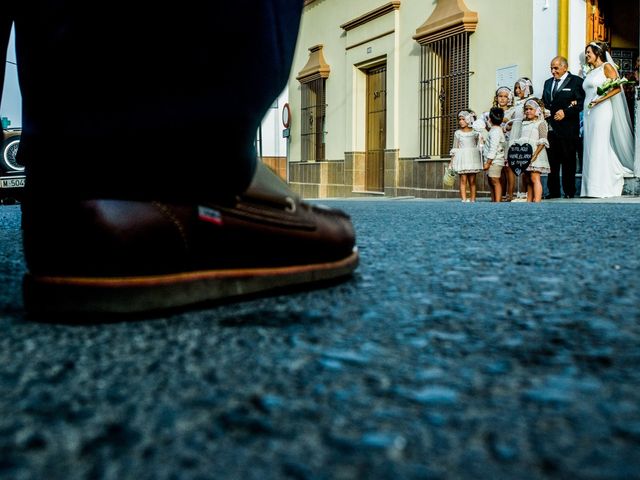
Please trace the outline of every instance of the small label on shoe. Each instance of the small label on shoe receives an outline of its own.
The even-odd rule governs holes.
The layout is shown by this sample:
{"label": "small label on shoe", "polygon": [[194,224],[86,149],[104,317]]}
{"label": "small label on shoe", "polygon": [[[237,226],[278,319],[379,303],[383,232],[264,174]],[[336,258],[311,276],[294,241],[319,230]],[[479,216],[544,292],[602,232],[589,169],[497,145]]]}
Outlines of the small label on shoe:
{"label": "small label on shoe", "polygon": [[208,207],[202,206],[198,206],[198,215],[200,220],[218,225],[223,225],[222,217],[220,212],[214,209]]}

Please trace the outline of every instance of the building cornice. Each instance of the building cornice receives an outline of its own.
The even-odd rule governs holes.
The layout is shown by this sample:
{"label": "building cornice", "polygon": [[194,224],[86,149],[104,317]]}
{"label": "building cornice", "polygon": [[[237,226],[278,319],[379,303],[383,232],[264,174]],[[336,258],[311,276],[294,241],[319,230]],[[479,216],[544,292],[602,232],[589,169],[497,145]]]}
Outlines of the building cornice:
{"label": "building cornice", "polygon": [[321,78],[328,78],[330,73],[330,67],[326,61],[323,54],[323,44],[319,44],[309,48],[309,52],[310,52],[308,61],[304,68],[299,72],[296,78],[300,83],[306,83]]}
{"label": "building cornice", "polygon": [[348,31],[371,21],[384,15],[400,8],[401,2],[400,0],[392,0],[392,1],[377,8],[339,26],[344,30]]}
{"label": "building cornice", "polygon": [[371,42],[378,39],[392,34],[396,32],[393,28],[392,30],[386,31],[374,36],[361,41],[351,45],[345,47],[345,50],[349,50]]}
{"label": "building cornice", "polygon": [[426,21],[417,29],[413,39],[422,44],[427,44],[454,35],[465,32],[475,32],[478,21],[478,14],[468,9],[463,0],[438,0],[435,9]]}

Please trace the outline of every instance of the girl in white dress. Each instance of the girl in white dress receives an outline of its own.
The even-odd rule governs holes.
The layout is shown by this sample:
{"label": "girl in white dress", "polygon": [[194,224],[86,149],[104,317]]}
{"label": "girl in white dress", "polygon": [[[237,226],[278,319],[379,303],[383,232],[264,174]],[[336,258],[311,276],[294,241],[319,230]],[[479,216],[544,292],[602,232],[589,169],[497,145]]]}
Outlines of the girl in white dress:
{"label": "girl in white dress", "polygon": [[512,115],[510,119],[511,120],[510,135],[511,143],[520,137],[520,131],[524,115],[524,105],[528,99],[533,98],[533,85],[530,79],[526,77],[522,77],[515,82],[514,89],[515,101]]}
{"label": "girl in white dress", "polygon": [[527,143],[531,145],[533,149],[533,156],[530,164],[524,173],[527,186],[527,202],[540,202],[542,198],[542,192],[541,175],[550,173],[550,166],[547,155],[546,148],[549,148],[548,137],[548,126],[544,116],[544,106],[541,99],[531,98],[525,102],[523,110],[523,119],[520,131],[520,136],[516,141],[521,144]]}
{"label": "girl in white dress", "polygon": [[[509,87],[504,86],[497,88],[494,98],[492,108],[501,108],[504,112],[504,119],[501,126],[505,134],[505,138],[508,140],[511,127],[511,120],[515,112],[514,101],[514,97],[513,93]],[[482,119],[485,128],[488,132],[491,126],[489,122],[489,111],[487,111],[482,114]]]}
{"label": "girl in white dress", "polygon": [[467,184],[469,185],[470,195],[470,201],[475,203],[476,199],[476,174],[482,171],[483,167],[479,146],[481,142],[480,137],[480,133],[472,129],[472,125],[475,119],[475,113],[466,110],[460,112],[458,115],[460,129],[454,133],[453,145],[450,153],[452,157],[450,166],[460,177],[459,187],[460,195],[462,202],[469,202],[466,195]]}
{"label": "girl in white dress", "polygon": [[[592,68],[587,74],[583,84],[585,90],[583,167],[581,189],[581,197],[615,197],[621,195],[624,185],[624,177],[634,176],[634,141],[628,109],[620,87],[613,88],[601,97],[597,93],[597,88],[609,79],[618,79],[619,75],[608,52],[606,42],[592,42],[585,48],[585,59]],[[640,174],[640,166],[637,166],[635,174]]]}
{"label": "girl in white dress", "polygon": [[[501,126],[505,135],[507,146],[509,143],[512,123],[511,121],[515,113],[514,100],[514,96],[511,90],[507,86],[497,88],[494,100],[493,107],[501,108],[504,112],[504,118]],[[516,179],[516,176],[510,168],[504,168],[500,179],[503,193],[502,201],[512,202]]]}

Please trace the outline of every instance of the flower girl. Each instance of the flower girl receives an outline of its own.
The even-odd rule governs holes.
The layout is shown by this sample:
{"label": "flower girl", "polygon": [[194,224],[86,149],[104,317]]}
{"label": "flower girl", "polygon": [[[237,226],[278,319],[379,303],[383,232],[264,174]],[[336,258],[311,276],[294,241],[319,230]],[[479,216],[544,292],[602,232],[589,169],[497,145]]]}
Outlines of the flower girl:
{"label": "flower girl", "polygon": [[[493,106],[503,109],[504,113],[504,118],[501,126],[505,134],[507,141],[509,140],[509,132],[511,129],[510,121],[513,116],[515,111],[514,104],[514,97],[513,93],[509,87],[503,86],[497,89],[494,97]],[[489,115],[487,111],[486,114],[487,120]]]}
{"label": "flower girl", "polygon": [[532,98],[525,102],[523,111],[524,119],[521,127],[520,136],[516,141],[521,144],[526,143],[530,144],[533,149],[533,154],[532,159],[525,173],[525,177],[527,185],[527,202],[540,202],[542,198],[542,193],[541,174],[547,174],[551,171],[547,155],[546,148],[549,148],[548,138],[548,126],[544,116],[544,105],[540,99]]}
{"label": "flower girl", "polygon": [[[450,153],[452,157],[450,166],[460,177],[459,187],[461,200],[464,202],[476,202],[476,174],[483,170],[483,165],[479,148],[480,138],[480,133],[472,129],[472,125],[475,119],[475,115],[472,111],[463,110],[458,115],[458,119],[460,128],[454,133],[453,145]],[[466,192],[468,182],[470,193],[470,201],[467,197]]]}
{"label": "flower girl", "polygon": [[[501,126],[503,130],[507,144],[509,144],[512,121],[516,110],[514,106],[514,95],[510,88],[503,86],[497,89],[494,99],[493,107],[501,108],[504,112],[504,118]],[[510,168],[503,168],[500,181],[503,193],[502,201],[512,202],[516,180],[516,176]],[[488,119],[488,111],[487,116]]]}
{"label": "flower girl", "polygon": [[532,98],[533,94],[533,86],[531,80],[526,77],[522,77],[517,80],[514,86],[515,101],[513,113],[511,117],[512,123],[510,138],[512,143],[520,137],[520,131],[523,119],[524,105],[528,99]]}

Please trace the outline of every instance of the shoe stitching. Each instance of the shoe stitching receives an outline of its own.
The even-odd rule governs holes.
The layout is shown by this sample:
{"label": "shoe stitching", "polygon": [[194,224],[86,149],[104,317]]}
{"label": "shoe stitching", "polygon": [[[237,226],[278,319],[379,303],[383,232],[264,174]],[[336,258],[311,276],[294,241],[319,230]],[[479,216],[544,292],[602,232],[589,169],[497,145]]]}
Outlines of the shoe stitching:
{"label": "shoe stitching", "polygon": [[183,242],[184,247],[187,252],[190,250],[189,245],[188,238],[185,230],[183,225],[167,205],[161,203],[153,200],[152,204],[159,209],[161,213],[172,222],[177,229]]}
{"label": "shoe stitching", "polygon": [[315,222],[311,221],[302,213],[305,209],[306,205],[302,204],[296,205],[294,200],[290,197],[285,198],[292,200],[286,204],[278,204],[251,199],[238,197],[235,206],[231,207],[226,207],[219,204],[212,205],[208,204],[211,208],[215,208],[227,216],[231,216],[248,221],[279,227],[292,228],[304,230],[316,230]]}
{"label": "shoe stitching", "polygon": [[277,226],[307,230],[311,230],[315,229],[315,223],[305,218],[301,218],[297,215],[294,215],[281,209],[278,210],[268,209],[263,206],[256,206],[246,203],[238,203],[234,209],[227,210],[226,213],[241,218],[249,219],[263,224]]}

